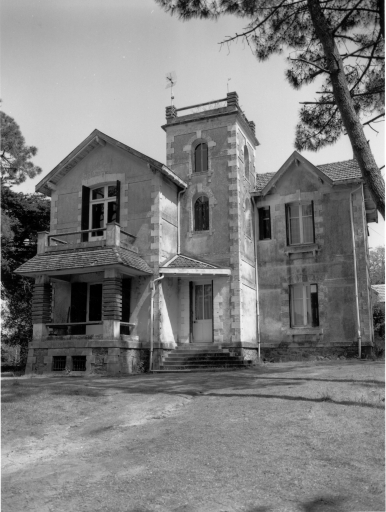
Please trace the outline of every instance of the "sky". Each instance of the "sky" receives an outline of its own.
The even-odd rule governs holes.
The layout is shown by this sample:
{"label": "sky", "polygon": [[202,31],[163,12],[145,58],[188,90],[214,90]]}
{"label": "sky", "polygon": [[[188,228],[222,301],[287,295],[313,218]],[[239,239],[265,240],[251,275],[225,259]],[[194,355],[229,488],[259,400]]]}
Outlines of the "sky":
{"label": "sky", "polygon": [[[229,46],[219,44],[226,37],[241,31],[247,22],[231,16],[223,17],[218,22],[199,20],[183,22],[167,14],[152,0],[1,0],[1,87],[2,109],[18,123],[27,143],[39,149],[33,163],[43,168],[42,174],[14,189],[33,193],[35,185],[96,128],[110,136],[159,161],[166,162],[166,137],[161,127],[165,122],[165,107],[170,104],[170,89],[166,88],[166,73],[173,71],[177,74],[174,105],[178,108],[204,102],[225,98],[228,89],[238,93],[240,105],[249,120],[254,120],[260,145],[256,152],[257,172],[276,172],[294,150],[295,128],[301,101],[314,101],[317,84],[296,92],[285,79],[286,56],[276,56],[263,63],[258,62],[247,45],[240,41]],[[352,159],[352,149],[347,136],[342,136],[338,143],[316,153],[302,152],[304,156],[316,165]],[[384,166],[384,123],[376,125],[378,134],[366,127],[366,133],[378,165]],[[379,222],[370,224],[370,247],[384,245],[384,221],[378,214]]]}

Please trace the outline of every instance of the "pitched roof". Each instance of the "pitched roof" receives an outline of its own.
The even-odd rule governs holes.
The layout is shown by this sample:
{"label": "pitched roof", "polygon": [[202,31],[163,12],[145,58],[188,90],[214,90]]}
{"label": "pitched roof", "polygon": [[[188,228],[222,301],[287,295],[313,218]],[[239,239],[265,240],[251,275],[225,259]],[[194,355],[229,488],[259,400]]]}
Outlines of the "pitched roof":
{"label": "pitched roof", "polygon": [[385,302],[385,284],[379,284],[377,285],[372,285],[371,287],[378,295],[378,302]]}
{"label": "pitched roof", "polygon": [[142,274],[152,274],[153,272],[146,262],[137,254],[121,247],[111,247],[99,248],[92,249],[71,251],[58,251],[37,255],[19,267],[15,272],[21,274],[43,274],[48,272],[68,270],[70,272],[76,269],[86,269],[110,265],[122,265],[138,271]]}
{"label": "pitched roof", "polygon": [[219,268],[218,266],[211,264],[195,259],[185,256],[180,254],[171,259],[168,263],[163,266],[169,268],[187,268],[208,269],[214,269]]}
{"label": "pitched roof", "polygon": [[[357,161],[353,159],[345,161],[315,166],[326,175],[330,179],[334,182],[355,179],[362,180],[362,174]],[[255,191],[259,192],[262,191],[271,180],[278,172],[259,174],[256,177],[256,184]]]}
{"label": "pitched roof", "polygon": [[48,174],[36,185],[35,190],[46,195],[50,196],[53,189],[63,176],[64,176],[95,148],[102,146],[108,143],[132,154],[148,163],[148,165],[159,171],[183,189],[187,189],[187,184],[165,165],[130,147],[103,133],[100,130],[96,129],[83,141],[64,159]]}
{"label": "pitched roof", "polygon": [[351,179],[362,179],[362,174],[360,168],[356,160],[352,158],[352,160],[320,165],[317,166],[320,170],[328,176],[331,180],[336,181],[341,181]]}

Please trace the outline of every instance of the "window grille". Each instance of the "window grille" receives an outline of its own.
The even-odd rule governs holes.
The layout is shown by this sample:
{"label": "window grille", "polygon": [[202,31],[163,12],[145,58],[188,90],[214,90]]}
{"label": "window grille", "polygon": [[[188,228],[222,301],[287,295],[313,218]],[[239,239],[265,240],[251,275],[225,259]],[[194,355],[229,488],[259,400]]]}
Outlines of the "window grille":
{"label": "window grille", "polygon": [[53,356],[52,371],[64,371],[66,367],[66,356]]}
{"label": "window grille", "polygon": [[86,369],[86,356],[72,356],[72,371],[85,371]]}

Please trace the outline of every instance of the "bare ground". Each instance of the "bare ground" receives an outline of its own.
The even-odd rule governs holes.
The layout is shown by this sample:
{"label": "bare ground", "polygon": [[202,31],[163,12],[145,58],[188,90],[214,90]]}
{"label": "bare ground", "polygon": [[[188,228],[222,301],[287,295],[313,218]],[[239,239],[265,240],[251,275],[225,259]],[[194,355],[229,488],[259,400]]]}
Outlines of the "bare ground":
{"label": "bare ground", "polygon": [[275,363],[244,371],[213,373],[142,375],[123,378],[24,378],[2,380],[3,411],[2,420],[2,512],[37,511],[213,512],[263,512],[384,511],[384,362],[338,361],[325,363]]}

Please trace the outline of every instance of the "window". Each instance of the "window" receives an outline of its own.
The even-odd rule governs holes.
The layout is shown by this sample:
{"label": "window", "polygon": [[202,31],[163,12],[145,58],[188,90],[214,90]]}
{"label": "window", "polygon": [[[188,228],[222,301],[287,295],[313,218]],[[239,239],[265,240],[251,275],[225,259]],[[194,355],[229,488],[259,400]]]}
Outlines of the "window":
{"label": "window", "polygon": [[209,199],[205,196],[201,196],[195,201],[194,206],[194,231],[204,231],[209,230]]}
{"label": "window", "polygon": [[86,369],[86,356],[72,356],[72,371],[85,371]]}
{"label": "window", "polygon": [[262,240],[271,239],[271,225],[270,212],[270,208],[271,207],[267,206],[266,207],[262,207],[258,209],[259,223],[259,240]]}
{"label": "window", "polygon": [[245,173],[245,177],[249,182],[250,178],[250,172],[249,168],[250,168],[249,154],[248,150],[247,145],[244,145],[244,163]]}
{"label": "window", "polygon": [[301,283],[290,286],[291,319],[291,327],[315,327],[319,326],[318,295],[318,284]]}
{"label": "window", "polygon": [[290,203],[286,205],[287,233],[287,244],[290,245],[314,243],[314,223],[313,202],[307,203]]}
{"label": "window", "polygon": [[[117,193],[117,189],[116,185],[106,185],[101,187],[95,188],[90,190],[91,197],[90,198],[90,216],[91,222],[90,229],[103,228],[105,227],[107,223],[117,221],[117,204],[116,199]],[[103,236],[103,231],[93,231],[91,234],[91,238],[99,237]]]}
{"label": "window", "polygon": [[250,238],[252,238],[252,227],[251,210],[251,206],[250,201],[247,197],[245,200],[245,234]]}
{"label": "window", "polygon": [[53,371],[64,371],[66,367],[66,356],[53,356],[52,372]]}
{"label": "window", "polygon": [[[92,189],[85,186],[82,187],[82,204],[81,227],[82,231],[86,231],[92,229],[105,228],[107,223],[112,222],[120,223],[120,180],[114,184],[97,186]],[[82,241],[97,240],[104,236],[104,232],[102,231],[94,231],[90,233],[82,233]]]}
{"label": "window", "polygon": [[194,168],[194,172],[206,172],[208,169],[208,147],[206,143],[201,143],[196,146],[194,154],[195,155]]}
{"label": "window", "polygon": [[[71,288],[71,322],[76,323],[102,321],[102,283],[72,283]],[[71,326],[71,334],[86,334],[86,325],[79,325],[77,326]]]}

